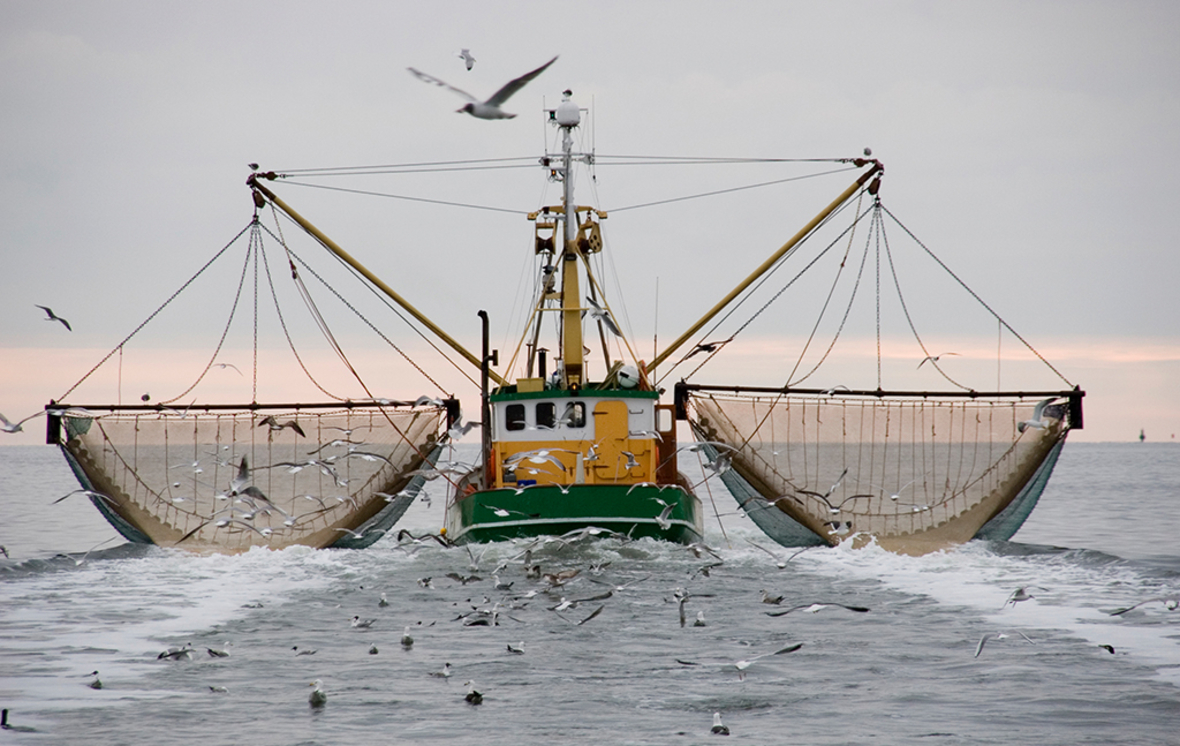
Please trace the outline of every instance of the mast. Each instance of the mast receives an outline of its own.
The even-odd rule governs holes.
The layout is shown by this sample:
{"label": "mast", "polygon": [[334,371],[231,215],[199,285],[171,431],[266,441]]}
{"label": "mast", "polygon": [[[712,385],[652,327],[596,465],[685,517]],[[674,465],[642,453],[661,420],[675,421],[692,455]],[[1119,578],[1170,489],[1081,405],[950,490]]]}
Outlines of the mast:
{"label": "mast", "polygon": [[567,389],[579,389],[584,383],[584,364],[582,326],[582,309],[578,268],[579,252],[577,241],[577,208],[573,198],[572,150],[573,144],[572,132],[580,122],[580,112],[578,106],[571,101],[572,91],[563,92],[563,100],[554,113],[554,120],[561,129],[563,154],[561,172],[563,184],[563,220],[564,238],[560,264],[561,270],[562,337],[561,342],[564,384]]}

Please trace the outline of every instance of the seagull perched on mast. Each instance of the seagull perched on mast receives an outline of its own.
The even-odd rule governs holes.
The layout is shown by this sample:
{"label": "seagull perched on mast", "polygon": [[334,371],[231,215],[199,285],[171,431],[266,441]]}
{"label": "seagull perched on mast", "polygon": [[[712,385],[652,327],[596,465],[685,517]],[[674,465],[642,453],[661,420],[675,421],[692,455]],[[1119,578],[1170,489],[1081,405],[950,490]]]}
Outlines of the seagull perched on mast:
{"label": "seagull perched on mast", "polygon": [[470,102],[456,112],[468,113],[477,118],[490,120],[515,118],[515,114],[505,112],[500,108],[508,99],[529,82],[539,75],[557,59],[557,55],[548,62],[536,69],[510,81],[483,103],[470,94],[412,67],[408,68],[411,73],[422,80],[450,90],[469,100]]}

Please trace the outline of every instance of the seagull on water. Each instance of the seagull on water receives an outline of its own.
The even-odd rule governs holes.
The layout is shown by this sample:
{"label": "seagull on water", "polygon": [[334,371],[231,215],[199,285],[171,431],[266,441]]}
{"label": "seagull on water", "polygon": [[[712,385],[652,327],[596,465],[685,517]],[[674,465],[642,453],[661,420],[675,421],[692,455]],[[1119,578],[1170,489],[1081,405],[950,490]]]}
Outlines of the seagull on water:
{"label": "seagull on water", "polygon": [[525,654],[524,647],[525,643],[522,641],[516,646],[514,646],[510,643],[507,644],[507,651],[512,654],[521,655]]}
{"label": "seagull on water", "polygon": [[727,726],[723,724],[720,712],[715,712],[713,715],[713,724],[711,729],[711,733],[719,735],[730,735],[730,730]]}
{"label": "seagull on water", "polygon": [[471,54],[469,49],[463,47],[457,56],[463,59],[467,70],[470,71],[473,67],[476,60]]}
{"label": "seagull on water", "polygon": [[405,649],[409,649],[414,645],[414,640],[410,633],[410,626],[406,626],[400,641],[401,646]]}
{"label": "seagull on water", "polygon": [[472,705],[477,705],[482,704],[483,699],[483,695],[475,689],[474,683],[471,679],[466,682],[466,685],[468,690],[465,696],[465,701]]}
{"label": "seagull on water", "polygon": [[323,707],[327,701],[327,695],[322,688],[322,682],[319,678],[308,685],[314,687],[308,698],[309,705],[314,708]]}
{"label": "seagull on water", "polygon": [[45,311],[47,315],[46,321],[58,321],[69,331],[73,331],[67,320],[58,316],[48,307],[34,304],[39,308]]}
{"label": "seagull on water", "polygon": [[362,619],[358,616],[353,616],[351,623],[352,628],[360,628],[364,629],[369,628],[374,624],[375,620],[373,619]]}
{"label": "seagull on water", "polygon": [[437,678],[449,679],[452,674],[451,664],[447,661],[441,670],[432,672],[431,671],[430,676]]}
{"label": "seagull on water", "polygon": [[477,118],[490,120],[513,118],[517,115],[502,111],[501,107],[513,95],[525,85],[539,75],[557,59],[556,55],[548,62],[536,69],[510,81],[483,103],[470,94],[447,83],[411,67],[407,69],[414,75],[425,82],[446,88],[470,101],[456,112],[468,113]]}

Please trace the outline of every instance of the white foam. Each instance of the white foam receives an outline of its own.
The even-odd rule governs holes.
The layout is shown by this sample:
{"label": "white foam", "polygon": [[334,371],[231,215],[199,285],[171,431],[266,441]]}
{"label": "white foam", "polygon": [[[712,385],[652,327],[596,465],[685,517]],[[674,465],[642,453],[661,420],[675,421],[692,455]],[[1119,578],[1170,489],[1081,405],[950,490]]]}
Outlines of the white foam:
{"label": "white foam", "polygon": [[[829,551],[805,553],[793,561],[799,569],[842,578],[854,577],[877,580],[890,589],[928,597],[943,605],[957,607],[975,613],[988,630],[1018,629],[1034,639],[1078,638],[1094,646],[1108,644],[1138,663],[1155,669],[1160,678],[1180,688],[1180,643],[1171,624],[1158,625],[1158,614],[1166,614],[1161,603],[1158,608],[1145,607],[1145,617],[1112,617],[1109,612],[1162,592],[1155,581],[1129,565],[1110,563],[1090,565],[1078,562],[1083,553],[1010,555],[997,554],[986,542],[973,542],[954,549],[916,557],[893,554],[873,545],[857,550],[846,544]],[[1035,598],[1014,605],[1005,603],[1017,587],[1038,586],[1043,589],[1029,589]]]}

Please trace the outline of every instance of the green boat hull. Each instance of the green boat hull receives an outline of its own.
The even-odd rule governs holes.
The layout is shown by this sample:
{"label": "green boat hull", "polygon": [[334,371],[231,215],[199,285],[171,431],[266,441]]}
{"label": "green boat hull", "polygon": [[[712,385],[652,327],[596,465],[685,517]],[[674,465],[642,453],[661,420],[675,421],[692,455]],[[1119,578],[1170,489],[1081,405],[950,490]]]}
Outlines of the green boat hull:
{"label": "green boat hull", "polygon": [[[703,519],[700,500],[696,495],[676,488],[660,488],[653,485],[623,485],[532,486],[520,491],[510,488],[474,492],[451,502],[447,514],[447,537],[456,544],[502,541],[543,536],[555,536],[592,527],[604,529],[637,538],[647,537],[686,544],[702,541]],[[660,519],[664,506],[656,498],[673,507],[661,525]]]}

